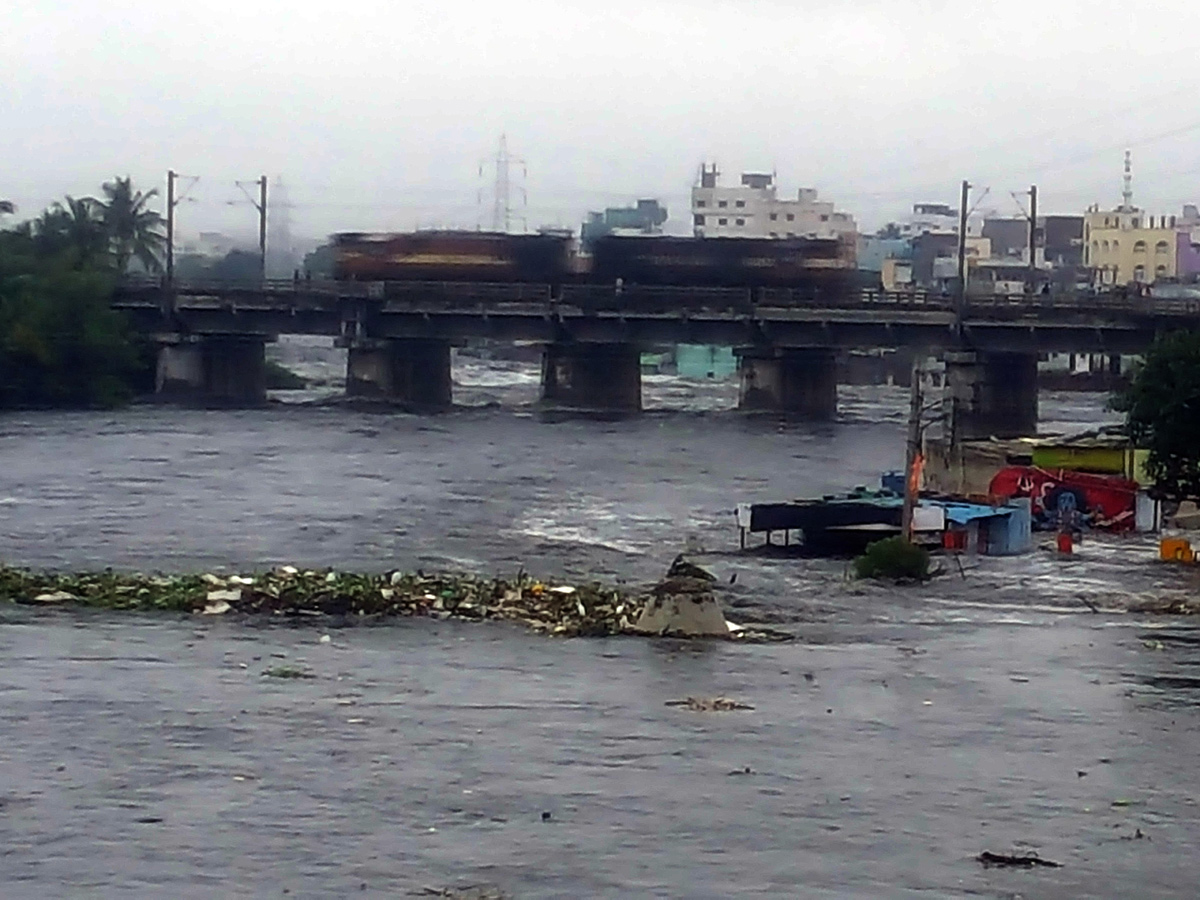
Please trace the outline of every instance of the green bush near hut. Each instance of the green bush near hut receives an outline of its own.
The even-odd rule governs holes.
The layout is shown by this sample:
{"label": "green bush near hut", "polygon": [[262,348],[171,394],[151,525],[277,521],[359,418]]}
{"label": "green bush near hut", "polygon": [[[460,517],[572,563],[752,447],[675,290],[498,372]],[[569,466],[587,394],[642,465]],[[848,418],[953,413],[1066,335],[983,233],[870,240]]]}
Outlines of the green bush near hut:
{"label": "green bush near hut", "polygon": [[926,550],[898,536],[889,538],[870,544],[864,554],[854,560],[855,572],[858,578],[885,579],[900,581],[924,581],[930,577],[930,555]]}

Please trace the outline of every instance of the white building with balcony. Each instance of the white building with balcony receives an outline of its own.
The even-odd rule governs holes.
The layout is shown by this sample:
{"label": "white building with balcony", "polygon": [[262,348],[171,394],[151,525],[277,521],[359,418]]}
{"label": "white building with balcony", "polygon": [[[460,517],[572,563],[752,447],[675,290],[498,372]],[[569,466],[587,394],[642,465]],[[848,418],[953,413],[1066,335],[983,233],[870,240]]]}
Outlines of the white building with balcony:
{"label": "white building with balcony", "polygon": [[819,200],[816,189],[800,188],[796,199],[779,199],[773,174],[743,173],[740,185],[733,187],[719,186],[717,167],[703,166],[699,182],[692,190],[693,233],[698,237],[798,238],[803,237],[832,238],[853,238],[857,235],[856,223],[850,214],[836,211],[832,202]]}

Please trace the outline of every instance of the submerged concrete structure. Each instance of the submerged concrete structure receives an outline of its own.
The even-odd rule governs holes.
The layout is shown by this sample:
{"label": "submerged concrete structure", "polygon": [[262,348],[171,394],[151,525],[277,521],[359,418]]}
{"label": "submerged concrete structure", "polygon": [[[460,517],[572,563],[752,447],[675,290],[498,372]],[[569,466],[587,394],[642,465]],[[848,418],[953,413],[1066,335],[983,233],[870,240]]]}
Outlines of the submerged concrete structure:
{"label": "submerged concrete structure", "polygon": [[832,420],[837,414],[837,355],[835,350],[824,348],[758,348],[738,352],[739,388],[739,408],[748,411],[767,411],[816,420]]}
{"label": "submerged concrete structure", "polygon": [[953,442],[990,438],[1010,438],[1036,434],[1038,418],[1038,384],[1037,369],[1038,357],[1036,353],[960,351],[948,351],[944,355],[945,373],[944,415]]}
{"label": "submerged concrete structure", "polygon": [[158,353],[156,380],[156,393],[163,398],[203,404],[248,406],[259,405],[266,402],[266,384],[265,337],[252,335],[234,335],[198,337],[171,335],[165,337]]}
{"label": "submerged concrete structure", "polygon": [[559,342],[546,345],[543,355],[542,374],[542,401],[550,405],[607,412],[638,412],[642,409],[640,351],[634,344],[613,343]]}
{"label": "submerged concrete structure", "polygon": [[449,408],[452,404],[451,345],[447,340],[411,339],[378,340],[367,338],[354,338],[338,342],[347,348],[346,393],[350,396],[385,400],[411,408],[432,411]]}

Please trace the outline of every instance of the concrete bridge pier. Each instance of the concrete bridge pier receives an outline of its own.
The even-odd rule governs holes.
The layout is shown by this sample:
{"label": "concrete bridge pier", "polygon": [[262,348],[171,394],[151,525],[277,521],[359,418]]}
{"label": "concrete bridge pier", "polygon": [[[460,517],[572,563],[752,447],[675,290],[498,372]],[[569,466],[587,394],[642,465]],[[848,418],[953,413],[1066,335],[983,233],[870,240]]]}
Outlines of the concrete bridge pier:
{"label": "concrete bridge pier", "polygon": [[637,412],[641,410],[641,354],[636,346],[630,344],[574,343],[547,344],[543,353],[542,378],[542,401],[548,404],[588,410],[619,412]]}
{"label": "concrete bridge pier", "polygon": [[163,399],[232,406],[256,406],[266,402],[265,336],[234,336],[178,338],[161,346],[159,350],[156,377],[156,394]]}
{"label": "concrete bridge pier", "polygon": [[1038,418],[1037,354],[1009,352],[945,352],[945,412],[951,435],[956,440],[971,440],[991,437],[1010,438],[1036,434]]}
{"label": "concrete bridge pier", "polygon": [[432,339],[396,339],[378,340],[362,338],[352,338],[342,344],[348,348],[346,390],[348,396],[383,399],[418,409],[433,411],[449,408],[452,404],[451,345],[449,341]]}
{"label": "concrete bridge pier", "polygon": [[771,411],[819,421],[835,419],[837,411],[837,379],[836,350],[822,348],[770,348],[739,351],[738,364],[740,385],[739,409],[751,411]]}

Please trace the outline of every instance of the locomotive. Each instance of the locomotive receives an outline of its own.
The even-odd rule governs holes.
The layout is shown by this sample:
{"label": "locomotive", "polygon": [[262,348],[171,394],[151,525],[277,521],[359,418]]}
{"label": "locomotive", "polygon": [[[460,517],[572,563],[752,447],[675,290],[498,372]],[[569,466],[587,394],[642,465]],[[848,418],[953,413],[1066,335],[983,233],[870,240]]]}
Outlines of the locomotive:
{"label": "locomotive", "polygon": [[406,282],[521,282],[551,284],[642,285],[690,287],[770,287],[827,290],[850,285],[855,275],[854,244],[841,239],[811,238],[775,239],[608,235],[595,239],[591,256],[578,255],[568,234],[512,234],[460,231],[429,231],[409,233],[345,233],[334,236],[335,278],[342,280]]}

